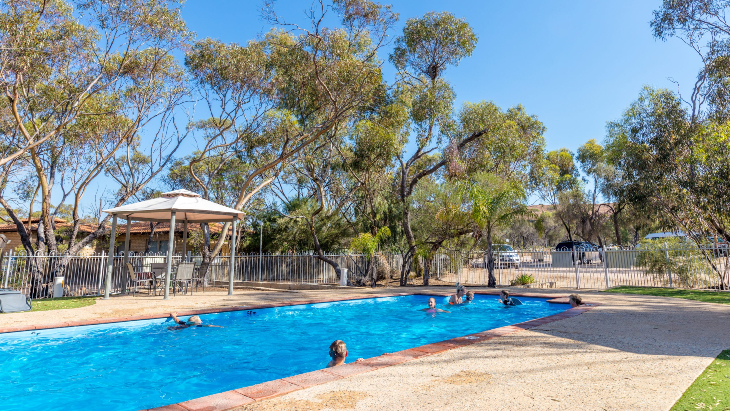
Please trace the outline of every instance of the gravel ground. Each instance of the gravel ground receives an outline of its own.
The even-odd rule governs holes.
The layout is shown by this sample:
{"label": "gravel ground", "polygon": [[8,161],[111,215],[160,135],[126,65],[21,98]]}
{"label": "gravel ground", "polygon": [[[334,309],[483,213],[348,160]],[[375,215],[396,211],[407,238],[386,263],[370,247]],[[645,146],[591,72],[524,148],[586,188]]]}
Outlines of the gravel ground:
{"label": "gravel ground", "polygon": [[[659,297],[581,292],[585,299],[603,304],[581,315],[468,346],[294,392],[280,397],[245,406],[242,410],[463,410],[668,410],[694,380],[722,350],[730,347],[730,306]],[[174,297],[165,302],[159,297],[119,297],[98,301],[96,305],[75,309],[0,315],[0,328],[84,320],[238,305],[248,305],[278,301],[294,301],[393,292],[420,291],[449,292],[452,288],[426,287],[283,292],[237,290],[232,297],[222,290]],[[572,290],[528,290],[544,294],[567,295]]]}

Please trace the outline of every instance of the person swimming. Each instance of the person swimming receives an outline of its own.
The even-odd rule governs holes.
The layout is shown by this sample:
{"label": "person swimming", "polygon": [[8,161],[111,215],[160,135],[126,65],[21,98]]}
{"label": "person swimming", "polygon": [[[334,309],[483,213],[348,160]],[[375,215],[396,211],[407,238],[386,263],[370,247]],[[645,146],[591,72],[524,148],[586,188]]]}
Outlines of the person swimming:
{"label": "person swimming", "polygon": [[572,308],[573,308],[577,307],[583,304],[583,301],[581,296],[577,294],[573,294],[569,295],[569,302]]}
{"label": "person swimming", "polygon": [[431,297],[433,298],[429,298],[428,303],[428,308],[421,309],[421,311],[424,311],[428,313],[447,312],[447,313],[451,311],[449,311],[436,308],[436,302],[435,298]]}
{"label": "person swimming", "polygon": [[468,291],[465,296],[465,303],[470,303],[473,301],[474,297],[474,292],[472,291]]}
{"label": "person swimming", "polygon": [[458,305],[463,303],[462,297],[465,295],[466,291],[464,286],[459,283],[456,283],[456,293],[452,295],[451,296],[449,302],[450,305]]}
{"label": "person swimming", "polygon": [[501,297],[498,301],[498,302],[503,304],[506,306],[510,306],[523,305],[523,304],[519,299],[512,297],[509,296],[509,291],[503,289],[500,293],[500,297]]}
{"label": "person swimming", "polygon": [[199,316],[195,315],[190,317],[187,321],[183,321],[179,319],[175,313],[171,313],[170,316],[177,325],[178,326],[173,326],[167,328],[170,330],[177,330],[184,329],[190,327],[208,327],[225,328],[217,325],[203,324]]}

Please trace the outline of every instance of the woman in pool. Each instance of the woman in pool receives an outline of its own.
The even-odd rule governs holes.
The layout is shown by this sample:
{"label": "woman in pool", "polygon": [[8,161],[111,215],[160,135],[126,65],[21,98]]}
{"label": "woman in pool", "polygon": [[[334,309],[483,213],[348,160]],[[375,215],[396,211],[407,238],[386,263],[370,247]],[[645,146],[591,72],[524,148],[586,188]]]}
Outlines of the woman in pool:
{"label": "woman in pool", "polygon": [[447,313],[451,311],[449,311],[436,308],[436,302],[435,298],[431,297],[433,298],[429,298],[428,303],[428,308],[421,309],[421,311],[424,311],[428,313],[447,312]]}
{"label": "woman in pool", "polygon": [[458,305],[463,303],[462,299],[466,292],[465,287],[459,283],[456,283],[456,293],[451,296],[449,302],[450,305]]}
{"label": "woman in pool", "polygon": [[203,324],[199,316],[195,315],[190,317],[187,321],[183,321],[179,319],[175,313],[171,313],[170,315],[174,322],[179,325],[175,326],[168,327],[169,330],[178,330],[183,329],[194,326],[199,327],[210,327],[223,328],[222,326]]}

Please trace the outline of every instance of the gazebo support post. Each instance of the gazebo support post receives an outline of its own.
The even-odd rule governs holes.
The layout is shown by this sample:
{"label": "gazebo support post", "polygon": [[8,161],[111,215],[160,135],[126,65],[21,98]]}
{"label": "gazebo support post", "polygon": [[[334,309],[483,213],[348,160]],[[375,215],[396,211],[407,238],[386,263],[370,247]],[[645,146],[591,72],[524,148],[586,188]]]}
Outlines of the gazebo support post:
{"label": "gazebo support post", "polygon": [[233,289],[235,269],[235,260],[236,238],[236,234],[237,220],[238,219],[234,218],[232,224],[232,230],[230,244],[230,257],[229,280],[229,286],[228,295],[233,295]]}
{"label": "gazebo support post", "polygon": [[110,240],[109,253],[107,261],[107,265],[105,287],[104,299],[110,299],[110,294],[112,277],[114,254],[114,247],[116,235],[117,215],[113,214],[112,222],[112,226],[110,236]]}
{"label": "gazebo support post", "polygon": [[187,257],[187,245],[188,227],[188,223],[187,219],[184,220],[183,231],[182,252],[183,257],[183,261],[188,262]]}
{"label": "gazebo support post", "polygon": [[169,291],[171,279],[172,267],[172,261],[174,245],[174,231],[175,227],[176,211],[171,211],[170,226],[168,245],[167,256],[167,268],[166,272],[164,298],[165,300],[169,299]]}
{"label": "gazebo support post", "polygon": [[125,279],[122,286],[122,293],[125,293],[127,291],[126,288],[129,281],[129,273],[127,269],[127,265],[129,262],[130,233],[131,229],[131,220],[128,216],[126,223],[125,241],[124,254],[124,264],[122,272],[126,274],[122,275]]}

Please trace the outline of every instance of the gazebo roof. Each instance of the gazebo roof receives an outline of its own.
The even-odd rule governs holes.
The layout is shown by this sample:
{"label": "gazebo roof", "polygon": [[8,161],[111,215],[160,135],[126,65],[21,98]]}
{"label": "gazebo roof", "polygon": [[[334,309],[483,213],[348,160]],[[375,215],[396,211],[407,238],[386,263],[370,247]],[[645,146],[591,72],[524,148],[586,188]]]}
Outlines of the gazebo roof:
{"label": "gazebo roof", "polygon": [[176,213],[176,220],[200,223],[205,222],[224,222],[236,219],[242,219],[244,214],[240,211],[203,199],[196,193],[186,190],[176,190],[171,192],[163,193],[162,197],[110,209],[102,211],[111,214],[116,215],[120,218],[141,221],[170,221],[172,211]]}

